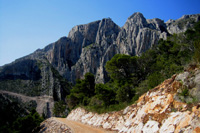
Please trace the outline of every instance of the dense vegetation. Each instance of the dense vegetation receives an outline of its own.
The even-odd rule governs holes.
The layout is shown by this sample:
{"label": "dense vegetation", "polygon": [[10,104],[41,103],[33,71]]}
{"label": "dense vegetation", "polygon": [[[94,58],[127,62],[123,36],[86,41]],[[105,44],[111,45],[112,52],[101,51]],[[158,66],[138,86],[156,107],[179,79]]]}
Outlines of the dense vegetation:
{"label": "dense vegetation", "polygon": [[67,107],[65,102],[63,101],[56,101],[53,108],[53,115],[57,117],[66,117],[67,113]]}
{"label": "dense vegetation", "polygon": [[110,77],[110,81],[105,84],[95,84],[95,78],[91,73],[87,73],[83,80],[77,80],[76,84],[71,90],[70,95],[67,96],[67,102],[70,109],[72,109],[78,106],[82,106],[87,109],[91,111],[95,111],[100,113],[109,111],[118,110],[136,101],[140,95],[153,88],[159,84],[164,80],[170,77],[174,74],[183,71],[185,66],[189,63],[196,62],[196,63],[200,62],[200,21],[193,28],[188,30],[184,33],[170,36],[167,40],[160,40],[158,45],[147,51],[140,56],[139,57],[120,54],[115,55],[111,60],[107,62],[105,67]]}
{"label": "dense vegetation", "polygon": [[0,95],[0,100],[1,104],[0,109],[0,132],[3,133],[28,133],[33,131],[36,132],[40,129],[37,128],[43,120],[43,118],[38,114],[34,108],[30,108],[36,106],[34,102],[25,104],[22,104],[22,102],[15,98],[11,97],[5,97],[4,95]]}

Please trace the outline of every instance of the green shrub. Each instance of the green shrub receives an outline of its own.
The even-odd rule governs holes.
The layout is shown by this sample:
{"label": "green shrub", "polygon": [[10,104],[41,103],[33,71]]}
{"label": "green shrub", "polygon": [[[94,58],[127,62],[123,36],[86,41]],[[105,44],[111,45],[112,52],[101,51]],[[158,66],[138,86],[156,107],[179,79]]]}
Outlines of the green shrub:
{"label": "green shrub", "polygon": [[198,40],[194,42],[195,51],[194,54],[194,60],[198,63],[200,63],[200,40]]}
{"label": "green shrub", "polygon": [[53,112],[53,114],[57,117],[65,117],[67,115],[66,112],[67,107],[65,103],[62,101],[58,101],[54,103]]}

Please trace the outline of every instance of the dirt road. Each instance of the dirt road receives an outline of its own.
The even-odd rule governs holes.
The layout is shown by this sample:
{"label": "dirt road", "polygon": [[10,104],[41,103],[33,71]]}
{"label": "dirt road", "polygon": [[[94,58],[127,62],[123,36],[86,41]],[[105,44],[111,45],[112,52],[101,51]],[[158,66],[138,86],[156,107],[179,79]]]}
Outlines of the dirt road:
{"label": "dirt road", "polygon": [[28,102],[34,100],[32,101],[36,101],[37,105],[36,109],[39,114],[42,114],[43,112],[44,107],[48,104],[46,103],[49,103],[49,107],[50,109],[53,108],[54,103],[53,98],[52,96],[46,96],[48,95],[40,96],[34,96],[36,97],[27,96],[23,94],[16,93],[8,91],[0,90],[0,94],[5,94],[16,97],[22,100],[22,102]]}
{"label": "dirt road", "polygon": [[112,131],[108,131],[104,130],[105,129],[91,127],[87,125],[85,125],[81,123],[69,120],[68,120],[65,118],[56,118],[57,120],[62,122],[66,124],[73,132],[74,133],[116,133]]}

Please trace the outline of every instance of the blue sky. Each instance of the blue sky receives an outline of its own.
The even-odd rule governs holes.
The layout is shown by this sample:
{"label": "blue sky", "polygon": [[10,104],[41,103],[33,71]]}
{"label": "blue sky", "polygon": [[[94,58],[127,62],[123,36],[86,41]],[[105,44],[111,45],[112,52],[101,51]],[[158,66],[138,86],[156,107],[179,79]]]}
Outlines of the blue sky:
{"label": "blue sky", "polygon": [[117,24],[121,27],[123,26],[129,16],[135,12],[139,12],[143,13],[144,17],[148,19],[155,18],[159,18],[165,21],[169,19],[176,19],[180,18],[183,14],[195,14],[200,13],[200,0],[132,0],[66,0],[0,0],[0,66],[13,61],[18,58],[22,57],[29,54],[33,52],[39,48],[43,48],[47,45],[58,40],[60,37],[67,36],[70,29],[76,25],[83,24],[109,17]]}

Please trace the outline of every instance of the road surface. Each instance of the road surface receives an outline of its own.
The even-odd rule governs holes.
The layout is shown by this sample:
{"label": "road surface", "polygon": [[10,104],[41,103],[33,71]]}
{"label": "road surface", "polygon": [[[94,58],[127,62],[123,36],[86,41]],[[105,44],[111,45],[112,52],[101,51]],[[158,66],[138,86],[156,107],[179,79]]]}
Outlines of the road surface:
{"label": "road surface", "polygon": [[28,102],[34,100],[32,101],[36,101],[37,105],[36,109],[39,114],[41,115],[43,112],[44,106],[45,108],[48,102],[50,110],[52,109],[54,104],[53,98],[54,97],[45,95],[43,96],[34,96],[36,97],[26,96],[26,95],[13,92],[8,91],[0,90],[0,94],[5,94],[16,97],[22,100],[22,102]]}
{"label": "road surface", "polygon": [[95,128],[88,125],[85,125],[81,123],[69,120],[68,120],[65,118],[56,118],[57,120],[62,122],[66,124],[73,132],[74,133],[116,133],[113,131],[107,131],[101,128]]}

